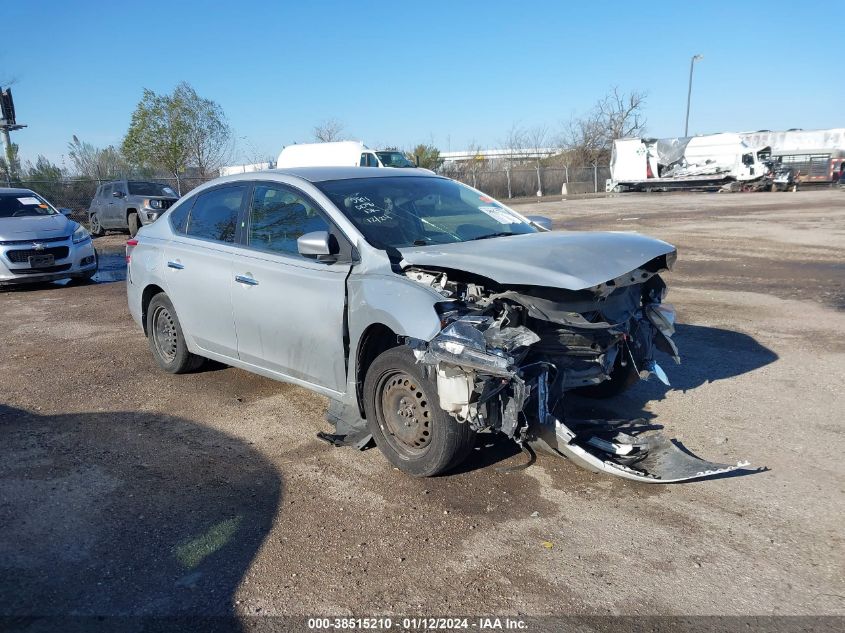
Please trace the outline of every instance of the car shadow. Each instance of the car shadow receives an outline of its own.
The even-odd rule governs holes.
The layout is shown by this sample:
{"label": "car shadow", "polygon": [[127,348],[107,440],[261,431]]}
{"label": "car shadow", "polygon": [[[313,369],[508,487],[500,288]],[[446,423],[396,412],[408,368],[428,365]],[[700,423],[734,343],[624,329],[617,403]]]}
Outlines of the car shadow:
{"label": "car shadow", "polygon": [[[670,390],[689,391],[706,384],[729,379],[754,371],[778,360],[778,355],[746,334],[724,329],[696,325],[678,324],[673,339],[678,345],[683,363],[677,366],[669,356],[658,353],[658,360],[668,376],[672,386],[666,386],[653,376],[646,380],[640,380],[620,395],[606,399],[587,398],[572,392],[567,392],[564,411],[567,419],[597,419],[601,420],[632,419],[652,420],[656,415],[647,410],[648,403],[664,399]],[[479,434],[475,448],[465,462],[448,474],[458,474],[498,465],[510,468],[528,462],[528,456],[518,457],[520,449],[514,442],[499,434]],[[753,471],[744,470],[723,474],[717,477],[739,476]],[[674,441],[678,447],[689,453],[680,441]]]}
{"label": "car shadow", "polygon": [[282,495],[282,481],[277,469],[256,450],[237,438],[180,418],[148,412],[80,413],[41,415],[0,404],[0,525],[0,623],[37,621],[51,629],[86,626],[79,618],[107,616],[120,617],[118,628],[144,628],[142,617],[215,616],[231,630],[240,628],[234,609],[234,594],[271,527]]}
{"label": "car shadow", "polygon": [[637,418],[652,419],[655,415],[645,409],[649,402],[663,400],[669,391],[690,391],[703,385],[733,378],[756,370],[779,360],[777,354],[759,343],[750,335],[735,331],[705,326],[678,324],[673,339],[678,346],[682,362],[679,366],[668,356],[658,352],[656,359],[667,375],[671,386],[666,386],[654,376],[638,381],[626,391],[616,397],[602,400],[568,394],[565,411],[568,417],[596,417],[606,419],[622,418],[631,419]]}

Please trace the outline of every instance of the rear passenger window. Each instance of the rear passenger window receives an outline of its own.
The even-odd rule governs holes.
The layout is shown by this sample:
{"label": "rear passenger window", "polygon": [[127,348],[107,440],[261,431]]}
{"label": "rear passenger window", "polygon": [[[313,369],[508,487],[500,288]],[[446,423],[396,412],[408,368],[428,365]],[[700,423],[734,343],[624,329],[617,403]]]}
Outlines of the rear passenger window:
{"label": "rear passenger window", "polygon": [[227,187],[223,187],[199,194],[196,198],[189,215],[185,232],[188,236],[228,243],[234,243],[238,215],[241,208],[247,187],[242,185]]}
{"label": "rear passenger window", "polygon": [[178,206],[175,206],[169,214],[169,220],[173,229],[178,233],[184,234],[186,227],[188,215],[195,200],[195,197],[190,197],[179,202]]}
{"label": "rear passenger window", "polygon": [[248,243],[250,247],[276,253],[298,255],[297,238],[306,233],[314,231],[329,231],[329,225],[317,211],[312,203],[296,191],[283,186],[258,183],[254,186],[251,206]]}

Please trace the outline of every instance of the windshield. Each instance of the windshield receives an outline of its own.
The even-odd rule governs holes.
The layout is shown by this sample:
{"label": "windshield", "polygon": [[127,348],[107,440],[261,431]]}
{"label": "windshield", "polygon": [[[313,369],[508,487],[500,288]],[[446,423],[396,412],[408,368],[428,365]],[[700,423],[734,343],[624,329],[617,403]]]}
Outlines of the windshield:
{"label": "windshield", "polygon": [[397,151],[383,151],[379,152],[376,152],[377,156],[385,167],[406,168],[410,167],[412,168],[416,166],[403,154]]}
{"label": "windshield", "polygon": [[0,217],[19,217],[32,216],[53,215],[57,213],[55,209],[41,197],[31,192],[25,192],[21,193],[0,193]]}
{"label": "windshield", "polygon": [[420,246],[451,243],[536,232],[535,228],[506,207],[491,198],[457,182],[445,178],[423,177],[380,177],[330,181],[315,184],[358,229],[369,243],[378,248]]}
{"label": "windshield", "polygon": [[128,183],[129,195],[157,196],[178,197],[175,191],[168,186],[157,183],[151,182],[130,181]]}

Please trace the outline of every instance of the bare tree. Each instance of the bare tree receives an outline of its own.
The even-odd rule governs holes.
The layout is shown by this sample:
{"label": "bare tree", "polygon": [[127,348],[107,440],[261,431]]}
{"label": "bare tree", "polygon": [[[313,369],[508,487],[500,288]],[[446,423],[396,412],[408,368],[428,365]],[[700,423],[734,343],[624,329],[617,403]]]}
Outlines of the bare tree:
{"label": "bare tree", "polygon": [[646,121],[643,112],[647,94],[636,90],[629,93],[622,92],[614,86],[604,97],[600,99],[586,115],[570,120],[565,133],[565,143],[577,161],[583,164],[595,164],[609,161],[613,140],[633,136],[641,136],[646,130]]}
{"label": "bare tree", "polygon": [[467,153],[469,157],[468,163],[468,167],[472,177],[472,186],[477,189],[477,175],[479,170],[483,168],[485,161],[483,154],[483,148],[475,140],[471,140],[467,147]]}
{"label": "bare tree", "polygon": [[505,168],[507,183],[507,188],[508,198],[513,198],[512,187],[512,166],[514,162],[523,159],[523,155],[527,144],[526,136],[526,132],[518,123],[514,122],[511,127],[506,136],[500,144],[501,149],[505,150],[507,154],[505,157]]}
{"label": "bare tree", "polygon": [[319,142],[333,142],[342,140],[345,133],[345,125],[337,119],[329,119],[314,127],[313,134],[315,140]]}
{"label": "bare tree", "polygon": [[550,137],[548,127],[544,125],[540,125],[532,128],[526,133],[526,139],[529,146],[527,150],[534,154],[538,188],[537,195],[542,196],[541,158],[542,150],[546,149],[550,141]]}
{"label": "bare tree", "polygon": [[250,139],[245,136],[238,137],[237,150],[238,160],[247,165],[253,165],[268,164],[274,167],[277,156],[271,153],[258,148]]}
{"label": "bare tree", "polygon": [[96,180],[100,180],[117,178],[125,174],[128,170],[128,165],[118,149],[113,146],[109,146],[105,148],[98,148],[87,142],[81,141],[77,136],[73,134],[72,141],[68,143],[68,155],[72,164],[74,172],[79,176]]}

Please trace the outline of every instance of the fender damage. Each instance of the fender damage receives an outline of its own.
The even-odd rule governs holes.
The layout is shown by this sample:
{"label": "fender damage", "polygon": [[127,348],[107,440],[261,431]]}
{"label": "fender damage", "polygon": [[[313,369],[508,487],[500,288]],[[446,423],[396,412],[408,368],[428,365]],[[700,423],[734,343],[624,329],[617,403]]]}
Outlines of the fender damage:
{"label": "fender damage", "polygon": [[[459,243],[442,248],[402,249],[401,274],[438,292],[444,299],[436,305],[443,329],[429,340],[405,338],[418,361],[436,375],[441,408],[476,431],[498,431],[515,440],[559,454],[590,470],[648,483],[678,482],[725,473],[748,464],[720,464],[702,460],[685,451],[643,420],[619,421],[565,420],[563,404],[566,392],[579,389],[600,396],[616,394],[637,380],[654,375],[668,386],[668,379],[654,356],[659,350],[679,364],[679,352],[672,339],[675,315],[672,306],[663,302],[668,289],[658,273],[670,269],[677,255],[673,246],[635,234],[536,234],[530,243],[522,236],[489,240],[481,247]],[[538,248],[540,240],[556,248]],[[504,256],[501,249],[517,250]]]}

